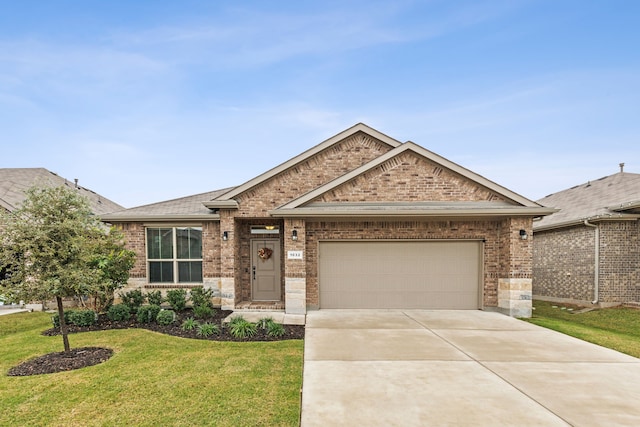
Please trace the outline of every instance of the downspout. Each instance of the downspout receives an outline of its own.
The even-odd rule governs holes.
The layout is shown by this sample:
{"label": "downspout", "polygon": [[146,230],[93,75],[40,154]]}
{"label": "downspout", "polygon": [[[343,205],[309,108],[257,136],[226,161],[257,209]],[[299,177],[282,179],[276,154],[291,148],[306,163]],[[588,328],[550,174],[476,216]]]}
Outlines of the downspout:
{"label": "downspout", "polygon": [[594,299],[591,304],[597,304],[599,301],[599,250],[600,236],[599,229],[598,225],[590,223],[588,219],[584,219],[584,225],[586,226],[595,228],[595,234],[594,238],[595,242],[594,247],[595,254],[594,273]]}

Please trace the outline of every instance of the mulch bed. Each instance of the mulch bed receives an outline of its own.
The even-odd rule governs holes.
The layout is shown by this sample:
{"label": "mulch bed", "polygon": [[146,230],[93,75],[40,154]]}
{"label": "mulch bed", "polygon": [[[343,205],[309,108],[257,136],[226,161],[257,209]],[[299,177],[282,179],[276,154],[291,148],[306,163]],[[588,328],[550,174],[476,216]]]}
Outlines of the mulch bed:
{"label": "mulch bed", "polygon": [[61,352],[51,353],[27,361],[10,369],[7,374],[9,376],[27,376],[54,373],[73,370],[95,365],[103,362],[109,359],[113,354],[113,350],[105,348],[93,347],[84,347],[82,348],[72,348],[70,353]]}
{"label": "mulch bed", "polygon": [[[140,323],[135,320],[135,315],[130,321],[110,321],[106,315],[100,314],[97,322],[94,326],[82,327],[68,324],[68,333],[74,333],[117,329],[140,328],[156,332],[183,338],[200,339],[219,341],[249,342],[256,341],[274,341],[298,339],[304,339],[305,329],[304,325],[284,325],[285,333],[282,337],[271,337],[267,335],[266,331],[259,328],[255,336],[247,338],[234,338],[226,327],[222,327],[220,334],[215,334],[207,338],[198,336],[196,330],[184,331],[180,326],[183,320],[193,316],[193,312],[188,308],[182,312],[176,314],[176,321],[171,325],[166,326],[155,323]],[[63,352],[52,353],[27,361],[9,370],[8,375],[13,376],[23,376],[43,374],[67,371],[95,365],[108,360],[113,354],[113,350],[106,348],[87,347],[71,349],[70,355]],[[233,312],[228,310],[216,310],[214,317],[204,320],[199,320],[200,324],[206,322],[221,325],[223,320]],[[46,336],[53,336],[60,335],[59,327],[46,330],[41,333]]]}

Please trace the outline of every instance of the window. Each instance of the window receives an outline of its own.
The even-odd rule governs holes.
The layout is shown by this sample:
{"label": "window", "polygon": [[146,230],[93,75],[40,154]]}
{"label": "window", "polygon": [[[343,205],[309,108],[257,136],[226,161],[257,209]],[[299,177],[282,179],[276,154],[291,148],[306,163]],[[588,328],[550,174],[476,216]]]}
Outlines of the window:
{"label": "window", "polygon": [[150,283],[169,283],[202,282],[202,229],[198,227],[169,227],[165,228],[147,228],[147,256]]}

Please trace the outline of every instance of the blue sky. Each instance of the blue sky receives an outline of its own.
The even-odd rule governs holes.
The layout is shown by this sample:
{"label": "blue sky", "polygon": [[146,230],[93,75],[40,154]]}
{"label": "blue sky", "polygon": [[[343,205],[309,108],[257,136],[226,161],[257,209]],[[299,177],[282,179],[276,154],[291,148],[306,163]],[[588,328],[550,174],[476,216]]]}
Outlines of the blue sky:
{"label": "blue sky", "polygon": [[618,172],[618,163],[626,162],[625,171],[640,174],[640,2],[632,0],[430,1],[124,1],[0,0],[0,167],[44,167],[128,207],[238,185],[360,121],[400,141],[410,140],[533,200],[572,186]]}

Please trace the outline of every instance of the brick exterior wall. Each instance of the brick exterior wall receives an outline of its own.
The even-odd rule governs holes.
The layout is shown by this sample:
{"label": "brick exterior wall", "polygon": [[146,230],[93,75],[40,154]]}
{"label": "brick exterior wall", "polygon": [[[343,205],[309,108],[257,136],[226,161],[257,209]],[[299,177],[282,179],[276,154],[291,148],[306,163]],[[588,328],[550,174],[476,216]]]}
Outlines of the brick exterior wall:
{"label": "brick exterior wall", "polygon": [[313,156],[297,166],[281,173],[261,184],[243,193],[236,198],[240,206],[235,215],[239,217],[264,217],[268,216],[267,212],[292,200],[357,168],[391,150],[393,148],[362,133],[358,133],[334,145]]}
{"label": "brick exterior wall", "polygon": [[412,202],[421,201],[501,201],[503,198],[476,183],[454,173],[445,170],[440,166],[413,153],[406,152],[387,161],[368,172],[359,176],[354,179],[339,186],[314,200],[318,202],[382,202],[392,200]]}
{"label": "brick exterior wall", "polygon": [[127,249],[134,251],[136,255],[136,258],[134,266],[130,271],[130,279],[142,279],[146,278],[147,271],[146,262],[146,237],[145,228],[142,223],[125,223],[123,224],[117,224],[116,228],[121,231],[124,235]]}
{"label": "brick exterior wall", "polygon": [[[534,237],[533,266],[533,292],[535,297],[563,300],[587,303],[592,301],[594,297],[595,253],[595,229],[581,225],[561,229],[537,232]],[[637,221],[604,221],[597,224],[600,229],[599,302],[607,304],[640,301],[640,229]]]}

